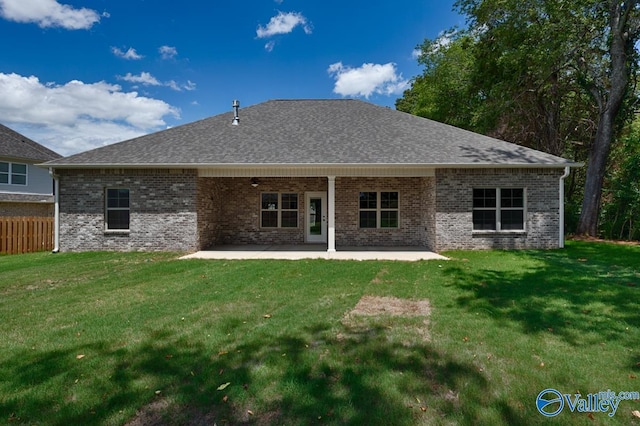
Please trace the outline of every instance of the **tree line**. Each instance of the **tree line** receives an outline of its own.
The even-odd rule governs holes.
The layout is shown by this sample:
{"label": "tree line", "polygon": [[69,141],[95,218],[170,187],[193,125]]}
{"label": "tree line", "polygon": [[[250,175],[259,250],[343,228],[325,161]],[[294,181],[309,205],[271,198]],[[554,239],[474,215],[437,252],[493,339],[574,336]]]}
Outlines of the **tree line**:
{"label": "tree line", "polygon": [[396,103],[397,109],[585,163],[585,167],[575,170],[567,181],[567,230],[573,233],[619,239],[640,239],[640,124],[634,120],[640,99],[637,87],[640,27],[640,1],[599,0],[458,0],[453,7],[468,19],[466,29],[452,28],[440,34],[438,38],[425,40],[418,46],[423,73],[413,78],[411,86]]}

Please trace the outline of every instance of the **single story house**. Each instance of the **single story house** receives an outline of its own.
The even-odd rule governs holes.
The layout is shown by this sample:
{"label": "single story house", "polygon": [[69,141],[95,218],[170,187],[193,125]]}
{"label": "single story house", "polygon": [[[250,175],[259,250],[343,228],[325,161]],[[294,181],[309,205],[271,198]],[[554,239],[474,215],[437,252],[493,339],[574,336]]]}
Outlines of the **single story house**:
{"label": "single story house", "polygon": [[62,158],[59,154],[49,149],[4,125],[0,124],[0,217],[54,217],[54,182],[48,171],[34,165],[47,161]]}
{"label": "single story house", "polygon": [[576,162],[358,100],[275,100],[240,109],[235,100],[230,112],[49,162],[43,165],[51,169],[59,185],[59,249],[65,251],[102,250],[169,250],[194,251],[227,244],[324,244],[329,252],[348,246],[415,246],[428,250],[498,248],[555,248],[563,246],[563,180]]}

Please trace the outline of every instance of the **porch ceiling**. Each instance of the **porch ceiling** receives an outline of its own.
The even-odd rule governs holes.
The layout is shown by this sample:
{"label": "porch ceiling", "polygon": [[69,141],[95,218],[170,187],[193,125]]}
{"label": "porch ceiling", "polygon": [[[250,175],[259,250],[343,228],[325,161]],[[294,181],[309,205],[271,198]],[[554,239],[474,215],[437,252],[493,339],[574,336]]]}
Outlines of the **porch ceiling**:
{"label": "porch ceiling", "polygon": [[435,169],[429,167],[365,166],[350,165],[346,166],[322,166],[307,165],[303,166],[257,166],[202,168],[198,169],[198,177],[311,177],[330,176],[353,177],[431,177],[435,176]]}

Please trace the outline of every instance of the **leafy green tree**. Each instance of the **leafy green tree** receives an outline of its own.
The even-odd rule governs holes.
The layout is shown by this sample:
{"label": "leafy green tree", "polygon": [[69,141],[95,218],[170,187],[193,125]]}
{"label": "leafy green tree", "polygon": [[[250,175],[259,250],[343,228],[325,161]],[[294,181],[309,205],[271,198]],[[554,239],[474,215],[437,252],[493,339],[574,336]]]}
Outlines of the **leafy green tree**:
{"label": "leafy green tree", "polygon": [[470,47],[473,42],[472,38],[463,32],[453,30],[434,40],[425,40],[418,48],[420,55],[417,61],[424,66],[424,73],[414,78],[411,87],[403,93],[403,97],[396,101],[396,109],[470,130],[477,130],[479,125],[476,120],[477,116],[476,112],[481,107],[481,94],[473,92],[472,76],[475,65]]}
{"label": "leafy green tree", "polygon": [[597,234],[604,176],[611,147],[617,131],[628,116],[629,110],[624,108],[631,97],[635,98],[630,82],[635,81],[634,75],[638,58],[636,47],[640,30],[640,1],[630,1],[610,0],[594,6],[587,22],[607,22],[600,31],[593,31],[590,35],[591,43],[578,46],[575,51],[579,54],[578,66],[585,86],[593,97],[598,107],[598,125],[595,137],[590,147],[582,209],[577,234],[587,234],[593,236]]}
{"label": "leafy green tree", "polygon": [[640,240],[640,122],[636,120],[625,135],[621,139],[620,143],[613,147],[611,155],[611,163],[605,176],[605,183],[603,193],[603,207],[601,213],[602,233],[606,238],[615,239]]}
{"label": "leafy green tree", "polygon": [[[588,162],[584,186],[585,190],[577,229],[578,233],[596,235],[604,174],[612,143],[635,107],[636,95],[634,85],[637,60],[636,44],[640,29],[640,0],[626,2],[618,0],[458,0],[455,7],[468,17],[469,28],[458,36],[463,55],[457,50],[458,44],[453,43],[433,54],[433,49],[426,51],[425,71],[405,95],[414,113],[457,125],[466,123],[467,128],[558,155],[563,155]],[[454,96],[465,96],[465,102],[441,96],[440,88],[460,84],[457,90],[447,90]],[[453,105],[454,111],[431,105],[444,99]],[[457,64],[464,78],[457,81],[451,64]],[[443,46],[437,41],[424,44]],[[404,100],[398,100],[398,106],[403,107]]]}

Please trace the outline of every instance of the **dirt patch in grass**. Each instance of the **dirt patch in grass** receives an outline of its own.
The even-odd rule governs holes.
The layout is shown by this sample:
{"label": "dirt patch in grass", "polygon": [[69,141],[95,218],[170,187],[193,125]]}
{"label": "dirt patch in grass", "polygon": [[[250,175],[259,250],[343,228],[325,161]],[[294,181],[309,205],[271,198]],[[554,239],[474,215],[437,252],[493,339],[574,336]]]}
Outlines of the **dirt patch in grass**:
{"label": "dirt patch in grass", "polygon": [[162,426],[177,425],[202,426],[236,424],[250,424],[258,426],[264,426],[282,423],[282,414],[279,409],[262,412],[256,410],[256,412],[246,408],[230,404],[221,412],[213,410],[204,410],[194,407],[177,404],[173,406],[163,399],[158,399],[141,408],[131,420],[123,426]]}
{"label": "dirt patch in grass", "polygon": [[431,311],[431,306],[429,300],[413,300],[390,297],[369,296],[365,295],[358,302],[353,309],[347,312],[342,320],[345,330],[337,335],[338,341],[353,339],[371,338],[380,333],[384,334],[389,341],[398,341],[405,346],[412,346],[430,340],[429,325],[429,318]]}
{"label": "dirt patch in grass", "polygon": [[386,274],[388,274],[388,269],[384,268],[382,269],[381,269],[371,281],[372,284],[382,284],[384,281],[384,279],[383,279]]}
{"label": "dirt patch in grass", "polygon": [[411,300],[392,297],[384,297],[370,296],[364,295],[358,302],[354,308],[350,311],[348,315],[357,315],[376,316],[380,315],[401,316],[421,316],[428,317],[431,312],[431,307],[428,300]]}
{"label": "dirt patch in grass", "polygon": [[[199,426],[207,426],[216,424],[216,420],[219,413],[212,411],[203,411],[195,407],[171,404],[165,399],[157,399],[138,410],[134,418],[128,421],[124,426],[164,426],[180,424],[180,425]],[[225,419],[222,424],[229,423]]]}
{"label": "dirt patch in grass", "polygon": [[135,417],[126,423],[125,426],[157,426],[164,425],[166,420],[164,417],[169,406],[168,400],[163,399],[158,399],[143,407],[137,412]]}
{"label": "dirt patch in grass", "polygon": [[570,235],[566,237],[569,240],[590,242],[609,243],[614,244],[634,246],[640,245],[640,241],[622,240],[612,240],[604,239],[593,237],[586,235]]}

